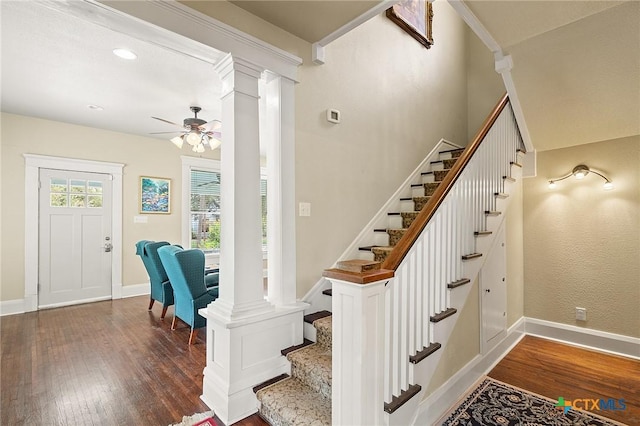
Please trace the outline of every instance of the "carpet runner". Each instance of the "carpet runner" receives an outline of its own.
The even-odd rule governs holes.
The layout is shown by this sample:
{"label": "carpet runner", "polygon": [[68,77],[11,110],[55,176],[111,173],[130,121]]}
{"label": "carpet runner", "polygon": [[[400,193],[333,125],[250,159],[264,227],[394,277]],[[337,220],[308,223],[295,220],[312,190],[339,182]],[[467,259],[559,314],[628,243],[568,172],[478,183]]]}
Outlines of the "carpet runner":
{"label": "carpet runner", "polygon": [[[396,245],[434,193],[442,181],[449,172],[462,153],[463,149],[448,151],[451,158],[442,160],[441,161],[443,169],[431,171],[427,173],[433,175],[433,182],[413,185],[411,186],[420,187],[423,194],[412,197],[406,201],[412,200],[415,209],[412,211],[398,212],[401,219],[402,227],[398,229],[389,228],[385,230],[389,236],[389,246],[373,246],[367,249],[373,253],[375,261],[382,262],[387,258]],[[398,213],[389,213],[394,215],[398,215]]]}
{"label": "carpet runner", "polygon": [[564,407],[558,407],[557,401],[520,389],[488,377],[485,377],[469,392],[434,425],[447,426],[495,426],[518,425],[555,426],[618,426],[623,424],[600,416],[587,411],[571,409],[565,411]]}
{"label": "carpet runner", "polygon": [[273,426],[298,425],[307,425],[314,426],[331,425],[331,370],[332,359],[331,355],[332,325],[331,316],[315,320],[312,325],[316,328],[316,343],[287,354],[287,358],[291,363],[291,377],[261,389],[255,394],[260,403],[259,414]]}

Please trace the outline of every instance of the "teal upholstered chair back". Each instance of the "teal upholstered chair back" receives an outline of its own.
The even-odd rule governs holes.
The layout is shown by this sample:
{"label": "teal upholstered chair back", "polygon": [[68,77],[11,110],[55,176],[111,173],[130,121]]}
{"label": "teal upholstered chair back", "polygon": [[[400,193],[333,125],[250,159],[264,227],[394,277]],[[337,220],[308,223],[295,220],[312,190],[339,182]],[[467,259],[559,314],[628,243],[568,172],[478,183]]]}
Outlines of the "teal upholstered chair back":
{"label": "teal upholstered chair back", "polygon": [[136,254],[140,256],[147,272],[149,276],[151,289],[150,294],[150,298],[151,302],[149,308],[150,310],[154,300],[159,301],[163,306],[162,318],[166,312],[166,308],[174,303],[173,291],[167,274],[163,266],[157,251],[161,247],[169,245],[166,241],[157,242],[149,240],[140,240],[136,245]]}
{"label": "teal upholstered chair back", "polygon": [[208,288],[205,283],[205,259],[204,254],[201,250],[195,249],[184,250],[176,246],[167,245],[159,248],[158,253],[172,285],[174,293],[175,307],[175,315],[194,329],[206,326],[206,320],[197,313],[198,309],[205,307],[218,296],[218,287]]}

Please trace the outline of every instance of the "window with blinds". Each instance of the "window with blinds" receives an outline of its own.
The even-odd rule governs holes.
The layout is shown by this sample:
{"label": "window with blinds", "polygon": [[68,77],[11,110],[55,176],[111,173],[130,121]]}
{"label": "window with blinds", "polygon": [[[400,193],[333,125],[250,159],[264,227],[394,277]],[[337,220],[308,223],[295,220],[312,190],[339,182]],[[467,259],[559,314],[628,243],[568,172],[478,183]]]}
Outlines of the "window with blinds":
{"label": "window with blinds", "polygon": [[[190,217],[191,231],[191,248],[198,248],[210,253],[218,253],[220,248],[220,185],[221,177],[219,172],[191,169]],[[266,194],[266,180],[262,178],[260,184],[262,228],[262,250],[266,252],[267,209],[266,205],[267,201]]]}

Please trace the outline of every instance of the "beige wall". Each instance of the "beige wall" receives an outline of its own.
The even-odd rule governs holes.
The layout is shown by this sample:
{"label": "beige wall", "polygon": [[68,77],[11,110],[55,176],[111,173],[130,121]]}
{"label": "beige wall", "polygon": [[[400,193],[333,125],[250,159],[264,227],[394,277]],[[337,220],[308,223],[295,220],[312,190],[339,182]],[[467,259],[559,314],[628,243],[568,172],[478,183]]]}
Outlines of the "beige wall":
{"label": "beige wall", "polygon": [[[296,200],[312,203],[312,216],[298,218],[297,228],[298,296],[303,296],[319,279],[323,269],[330,267],[395,190],[441,138],[466,145],[466,68],[464,24],[446,2],[436,2],[433,9],[439,25],[434,25],[434,47],[426,50],[383,15],[379,15],[331,44],[326,49],[326,65],[306,65],[300,68],[300,82],[296,90]],[[337,125],[328,123],[324,118],[327,107],[341,110],[343,122]]]}
{"label": "beige wall", "polygon": [[[163,240],[179,243],[181,239],[180,225],[181,219],[181,155],[187,152],[178,150],[170,143],[155,139],[28,117],[2,113],[1,145],[2,157],[1,185],[2,191],[2,281],[0,287],[0,301],[24,298],[24,182],[25,166],[24,153],[112,162],[124,163],[123,180],[123,285],[141,284],[149,281],[141,261],[135,254],[135,242],[142,239]],[[140,175],[160,176],[172,179],[171,215],[148,215],[148,224],[133,224],[133,217],[138,215],[138,188]],[[32,138],[31,134],[46,135],[42,137]]]}
{"label": "beige wall", "polygon": [[[441,138],[464,145],[467,141],[468,110],[475,110],[474,106],[469,107],[467,89],[467,31],[464,23],[446,2],[435,2],[434,7],[438,25],[434,25],[435,46],[425,49],[382,14],[332,43],[326,49],[326,65],[315,66],[309,61],[310,44],[226,2],[185,2],[186,4],[301,57],[306,61],[299,71],[299,82],[296,87],[296,199],[312,203],[312,217],[297,218],[298,297],[302,297],[319,279],[323,270],[332,264],[389,196]],[[174,147],[154,139],[118,134],[39,120],[32,124],[26,117],[7,117],[10,129],[3,129],[2,186],[9,189],[8,196],[23,203],[23,163],[21,145],[28,142],[32,153],[84,158],[125,163],[125,188],[123,284],[143,283],[146,277],[138,259],[127,253],[126,246],[158,232],[154,239],[179,240],[179,180],[180,158]],[[132,216],[136,214],[137,180],[140,173],[174,177],[174,214],[165,217],[153,216],[147,225],[133,224]],[[23,211],[11,209],[11,217],[3,217],[3,232],[11,227],[11,235],[3,235],[3,244],[16,241],[22,246]],[[13,253],[10,271],[2,272],[14,285],[23,281],[23,261],[19,249]],[[35,126],[51,137],[44,142],[23,139],[19,131],[26,122],[31,129]],[[326,108],[336,108],[342,111],[343,122],[338,125],[330,124],[324,119]],[[22,291],[3,284],[2,300],[22,297]],[[488,76],[492,74],[477,71],[477,75]],[[150,146],[154,155],[149,158]]]}
{"label": "beige wall", "polygon": [[[640,336],[640,136],[632,137],[537,153],[538,177],[524,180],[524,226],[525,316],[636,337]],[[555,190],[548,189],[547,180],[564,174],[582,163],[605,172],[616,186],[612,191],[602,191],[602,180],[592,175],[579,183],[573,178],[560,182]],[[587,322],[580,322],[575,320],[575,307],[587,308]]]}
{"label": "beige wall", "polygon": [[423,398],[427,397],[445,383],[448,379],[456,373],[480,353],[480,331],[479,290],[479,282],[477,278],[473,283],[468,297],[462,309],[456,314],[458,318],[450,337],[446,344],[441,350],[443,351],[437,367],[425,393]]}
{"label": "beige wall", "polygon": [[506,91],[502,78],[495,70],[493,54],[475,34],[471,29],[467,27],[466,35],[467,39],[468,63],[467,85],[468,93],[468,138],[470,142],[477,134],[489,113]]}

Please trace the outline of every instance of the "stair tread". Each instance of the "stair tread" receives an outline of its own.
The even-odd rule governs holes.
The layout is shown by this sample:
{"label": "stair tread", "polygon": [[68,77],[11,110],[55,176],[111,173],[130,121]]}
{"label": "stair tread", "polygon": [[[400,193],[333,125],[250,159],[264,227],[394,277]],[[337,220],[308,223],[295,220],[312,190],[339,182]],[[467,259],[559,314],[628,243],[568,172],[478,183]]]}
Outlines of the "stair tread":
{"label": "stair tread", "polygon": [[331,347],[327,348],[319,344],[313,344],[302,349],[288,354],[287,358],[291,363],[291,375],[301,381],[326,398],[331,398],[332,368],[332,360]]}
{"label": "stair tread", "polygon": [[291,352],[301,349],[310,345],[314,344],[314,342],[308,339],[304,338],[302,344],[292,346],[281,350],[281,355],[285,356]]}
{"label": "stair tread", "polygon": [[394,412],[411,399],[411,398],[419,393],[421,389],[421,385],[414,384],[410,385],[408,389],[402,392],[400,396],[393,396],[390,403],[385,402],[384,407],[384,411],[390,414]]}
{"label": "stair tread", "polygon": [[307,385],[296,378],[289,378],[261,390],[255,395],[261,403],[260,414],[271,424],[304,425],[331,425],[331,400],[322,396]]}
{"label": "stair tread", "polygon": [[262,383],[253,387],[253,392],[256,393],[260,390],[268,386],[270,386],[282,380],[286,379],[290,377],[288,374],[282,374],[278,376],[277,376]]}
{"label": "stair tread", "polygon": [[471,254],[463,255],[462,258],[464,260],[468,260],[478,258],[482,256],[482,254],[480,253],[473,253]]}
{"label": "stair tread", "polygon": [[332,289],[327,289],[323,291],[322,294],[330,296],[332,296]]}
{"label": "stair tread", "polygon": [[430,355],[434,353],[441,348],[441,344],[437,342],[435,342],[426,347],[425,347],[414,355],[410,357],[410,363],[416,364],[427,358]]}
{"label": "stair tread", "polygon": [[447,288],[452,289],[459,287],[466,284],[470,283],[470,279],[464,278],[447,284]]}
{"label": "stair tread", "polygon": [[453,308],[449,308],[441,312],[430,317],[430,321],[434,323],[440,322],[441,321],[457,313],[457,309]]}
{"label": "stair tread", "polygon": [[308,314],[304,316],[304,322],[306,322],[312,324],[319,319],[327,317],[332,315],[331,312],[324,310],[313,313],[309,314]]}
{"label": "stair tread", "polygon": [[337,262],[337,269],[343,270],[351,272],[360,273],[368,271],[379,270],[382,263],[369,260],[357,259],[351,259]]}
{"label": "stair tread", "polygon": [[477,231],[473,233],[475,234],[473,235],[478,236],[484,236],[491,235],[492,233],[492,231]]}

